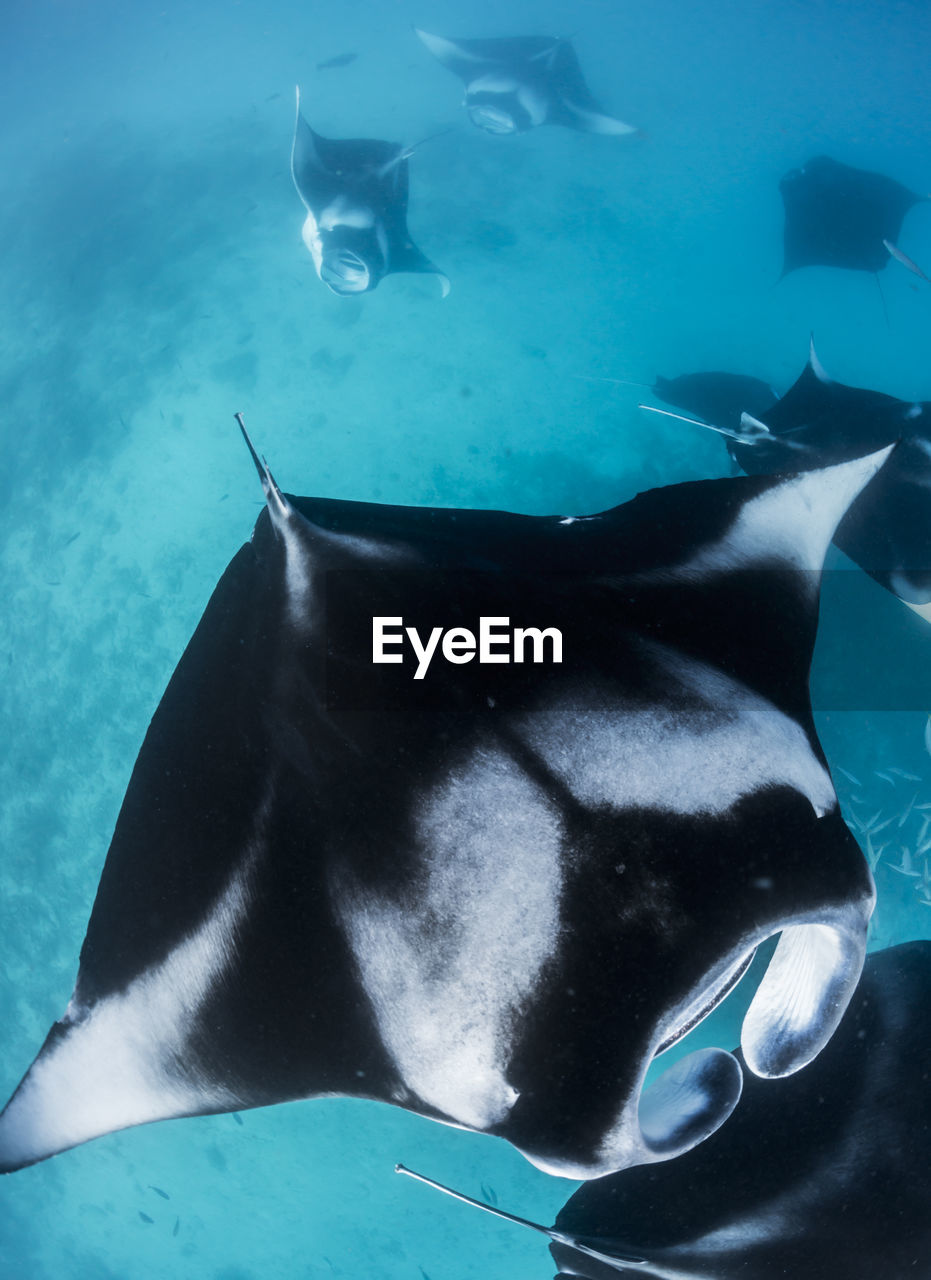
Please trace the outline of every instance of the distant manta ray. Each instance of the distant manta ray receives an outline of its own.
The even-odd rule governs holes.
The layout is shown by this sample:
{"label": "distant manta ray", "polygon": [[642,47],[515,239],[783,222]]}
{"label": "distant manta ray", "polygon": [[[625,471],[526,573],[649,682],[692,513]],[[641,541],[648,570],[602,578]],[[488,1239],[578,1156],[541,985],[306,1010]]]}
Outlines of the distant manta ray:
{"label": "distant manta ray", "polygon": [[806,265],[824,265],[879,273],[892,257],[921,278],[927,279],[923,271],[897,247],[904,215],[914,205],[927,199],[884,175],[849,166],[825,156],[818,156],[785,175],[779,184],[785,208],[784,256],[783,275]]}
{"label": "distant manta ray", "polygon": [[413,150],[386,141],[363,139],[329,140],[316,133],[302,117],[298,92],[291,165],[294,184],[308,212],[301,232],[320,280],[341,297],[372,291],[386,275],[401,272],[437,274],[444,298],[449,292],[449,279],[413,244],[407,226],[408,182],[408,159]]}
{"label": "distant manta ray", "polygon": [[539,125],[556,124],[587,132],[618,135],[637,133],[635,128],[603,113],[587,87],[574,49],[568,39],[545,37],[522,37],[487,39],[450,39],[414,28],[417,35],[432,54],[465,83],[465,108],[473,125],[495,135],[519,134]]}
{"label": "distant manta ray", "polygon": [[[743,1025],[741,1044],[750,1070],[763,1077],[788,1075],[810,1063],[830,1038],[861,973],[874,890],[869,868],[841,817],[807,695],[822,560],[837,521],[889,452],[797,476],[736,478],[669,486],[587,519],[380,505],[284,495],[249,443],[267,502],[251,537],[227,567],[169,683],[139,751],[100,880],[71,1001],[0,1117],[0,1170],[8,1173],[105,1133],[147,1122],[338,1094],[373,1099],[509,1141],[542,1169],[582,1179],[675,1156],[703,1141],[733,1111],[743,1079],[736,1057],[720,1048],[691,1052],[643,1091],[650,1064],[709,1012],[744,973],[760,941],[781,936]],[[514,626],[514,651],[487,640],[487,624]]]}

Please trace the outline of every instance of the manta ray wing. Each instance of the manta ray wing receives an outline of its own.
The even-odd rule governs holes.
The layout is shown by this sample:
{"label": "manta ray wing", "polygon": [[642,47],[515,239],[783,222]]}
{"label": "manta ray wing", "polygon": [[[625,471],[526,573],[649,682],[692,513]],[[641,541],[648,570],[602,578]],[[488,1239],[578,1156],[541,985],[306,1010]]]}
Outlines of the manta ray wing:
{"label": "manta ray wing", "polygon": [[759,416],[769,431],[746,443],[730,440],[728,450],[748,475],[822,467],[895,442],[901,442],[883,472],[866,488],[839,525],[834,542],[878,582],[908,603],[922,605],[931,600],[931,403],[905,401],[880,392],[848,386],[829,378],[812,348],[807,366],[788,392]]}
{"label": "manta ray wing", "polygon": [[587,132],[620,136],[637,132],[636,128],[605,113],[588,88],[574,47],[567,39],[556,43],[547,65],[547,83],[549,98],[548,123],[559,124]]}
{"label": "manta ray wing", "polygon": [[513,37],[482,39],[458,39],[443,37],[415,28],[415,32],[430,52],[446,67],[467,82],[481,75],[503,70],[509,73],[536,63],[545,65],[560,42],[552,37]]}

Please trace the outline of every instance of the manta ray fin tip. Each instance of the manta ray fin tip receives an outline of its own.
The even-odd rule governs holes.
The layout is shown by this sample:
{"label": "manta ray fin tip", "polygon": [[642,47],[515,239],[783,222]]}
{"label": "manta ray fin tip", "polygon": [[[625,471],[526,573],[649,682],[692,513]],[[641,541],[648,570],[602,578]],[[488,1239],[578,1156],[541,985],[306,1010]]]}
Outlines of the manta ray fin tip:
{"label": "manta ray fin tip", "polygon": [[828,385],[832,380],[824,367],[817,354],[815,346],[814,335],[812,331],[809,338],[809,364],[816,378],[821,382]]}
{"label": "manta ray fin tip", "polygon": [[242,412],[236,412],[234,416],[238,424],[259,476],[270,514],[275,518],[285,518],[291,513],[291,507],[274,478],[264,457],[260,459],[244,424]]}

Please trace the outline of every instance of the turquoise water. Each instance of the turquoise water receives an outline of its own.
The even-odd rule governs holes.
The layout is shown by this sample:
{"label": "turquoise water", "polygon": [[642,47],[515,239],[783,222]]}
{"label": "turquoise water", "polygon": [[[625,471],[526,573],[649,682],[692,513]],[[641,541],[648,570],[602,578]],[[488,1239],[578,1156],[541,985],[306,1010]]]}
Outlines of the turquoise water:
{"label": "turquoise water", "polygon": [[[149,718],[223,568],[250,531],[262,498],[231,415],[240,409],[285,489],[353,499],[566,512],[601,510],[653,485],[728,473],[725,453],[711,434],[638,412],[639,389],[602,382],[724,367],[788,387],[805,362],[809,330],[836,378],[909,398],[930,398],[931,291],[893,263],[883,275],[889,325],[870,276],[811,268],[775,285],[781,265],[780,175],[821,151],[931,191],[928,14],[924,3],[740,3],[562,4],[256,3],[136,5],[44,0],[5,11],[0,66],[0,417],[3,435],[0,648],[0,796],[0,1095],[8,1096],[67,1001],[100,869],[133,761]],[[157,1125],[105,1138],[0,1183],[0,1270],[17,1280],[375,1276],[390,1280],[533,1280],[553,1273],[542,1243],[392,1175],[397,1159],[476,1195],[485,1184],[513,1211],[551,1223],[572,1186],[537,1172],[502,1142],[459,1133],[375,1104],[322,1100],[230,1116]],[[318,282],[299,234],[304,215],[287,169],[297,83],[310,121],[324,136],[373,136],[407,143],[451,127],[412,159],[410,227],[416,243],[453,281],[447,300],[430,277],[392,276],[364,299],[337,299]],[[866,821],[878,809],[894,840],[878,859],[874,946],[931,934],[931,912],[893,864],[919,841],[921,803],[931,801],[926,705],[868,712],[876,672],[898,662],[884,627],[886,601],[834,622],[862,642],[830,651],[847,709],[820,713],[819,726],[837,781],[847,812]],[[519,139],[490,139],[463,123],[460,85],[416,42],[410,24],[456,35],[571,33],[594,92],[646,136],[620,140],[546,128]],[[900,247],[919,263],[931,264],[931,211],[919,205],[906,220]],[[350,51],[351,65],[318,72],[316,63]]]}

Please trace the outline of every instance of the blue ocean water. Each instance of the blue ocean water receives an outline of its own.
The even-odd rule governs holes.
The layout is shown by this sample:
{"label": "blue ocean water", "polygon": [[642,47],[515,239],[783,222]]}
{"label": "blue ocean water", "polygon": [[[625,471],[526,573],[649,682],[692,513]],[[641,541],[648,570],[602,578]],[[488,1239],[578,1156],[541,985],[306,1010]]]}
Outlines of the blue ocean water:
{"label": "blue ocean water", "polygon": [[[232,416],[240,409],[286,489],[363,500],[569,512],[600,510],[651,486],[729,473],[726,454],[710,433],[638,412],[639,381],[708,367],[752,373],[784,390],[802,369],[813,329],[822,361],[839,380],[911,398],[930,398],[931,290],[894,263],[882,276],[889,324],[870,276],[811,267],[781,282],[781,174],[820,152],[930,191],[929,18],[925,3],[654,0],[649,6],[585,3],[240,2],[132,5],[94,0],[43,0],[6,6],[0,61],[0,419],[2,434],[0,858],[0,1095],[9,1095],[65,1004],[112,827],[145,726],[216,581],[256,518],[262,499]],[[393,1176],[396,1160],[549,1223],[572,1188],[533,1169],[504,1143],[450,1130],[386,1107],[337,1099],[151,1126],[102,1139],[0,1183],[0,1271],[17,1280],[377,1276],[386,1280],[534,1280],[553,1271],[542,1243]],[[408,143],[449,128],[412,158],[410,224],[415,241],[452,279],[445,301],[432,277],[393,276],[363,299],[337,299],[318,282],[299,234],[304,215],[288,167],[296,83],[308,118],[324,136],[374,136]],[[845,709],[819,715],[821,735],[850,818],[880,812],[892,838],[878,857],[874,946],[931,935],[931,912],[896,864],[922,841],[920,804],[931,802],[926,706],[865,712],[873,673],[848,663]],[[619,140],[552,129],[495,141],[463,122],[460,85],[416,42],[410,24],[453,35],[571,34],[595,94],[645,136]],[[931,264],[931,211],[922,205],[907,216],[901,246],[917,263]],[[897,662],[871,609],[840,624],[874,639],[876,668]],[[714,1035],[737,1037],[735,1015],[722,1011]],[[318,71],[317,63],[350,51],[351,64]]]}

